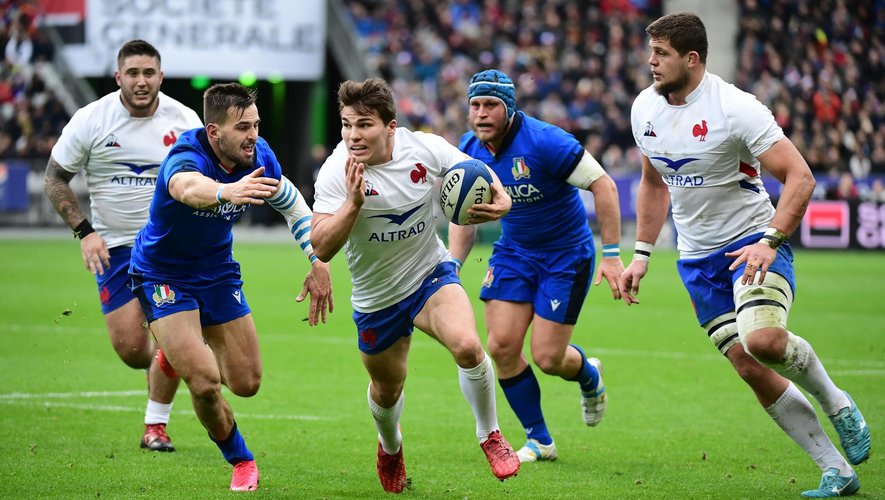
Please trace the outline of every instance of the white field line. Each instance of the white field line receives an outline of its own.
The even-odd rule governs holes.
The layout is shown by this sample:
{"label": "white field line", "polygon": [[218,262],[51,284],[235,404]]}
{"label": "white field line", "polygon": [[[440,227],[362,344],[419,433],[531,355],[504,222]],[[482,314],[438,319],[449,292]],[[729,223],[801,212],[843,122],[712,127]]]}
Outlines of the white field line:
{"label": "white field line", "polygon": [[[586,346],[588,353],[619,357],[630,357],[672,359],[687,359],[701,361],[726,361],[711,345],[711,351],[704,353],[692,353],[688,352],[595,347],[591,345]],[[4,332],[42,334],[94,334],[107,335],[103,327],[80,327],[63,325],[64,319],[57,325],[29,325],[6,323],[0,323],[0,339]],[[850,376],[857,375],[870,375],[877,376],[885,374],[885,360],[857,359],[835,359],[826,357],[825,353],[817,352],[819,358],[822,354],[825,367],[840,366],[851,368],[843,370],[830,370],[832,375],[842,374]],[[266,339],[289,339],[297,335],[300,342],[331,345],[348,345],[356,349],[356,337],[327,336],[320,332],[306,332],[301,328],[293,328],[294,332],[274,331],[260,332],[258,337]],[[413,347],[422,348],[423,344],[413,342]],[[419,331],[416,335],[422,335]]]}
{"label": "white field line", "polygon": [[[131,405],[131,406],[65,402],[57,400],[67,399],[111,398],[118,397],[145,397],[145,390],[139,391],[102,391],[59,393],[17,393],[0,394],[0,404],[26,406],[35,406],[47,408],[65,408],[111,412],[121,412],[144,413],[144,406]],[[285,415],[237,413],[238,417],[269,420],[299,420],[318,421],[328,419],[324,417],[309,415]],[[192,410],[181,410],[172,412],[179,415],[193,415]]]}

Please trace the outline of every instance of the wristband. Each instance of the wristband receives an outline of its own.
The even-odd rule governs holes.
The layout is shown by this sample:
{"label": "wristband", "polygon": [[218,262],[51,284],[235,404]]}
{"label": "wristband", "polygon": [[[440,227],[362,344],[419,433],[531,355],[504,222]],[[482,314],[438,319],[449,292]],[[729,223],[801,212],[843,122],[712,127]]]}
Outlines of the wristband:
{"label": "wristband", "polygon": [[614,257],[619,257],[620,255],[619,243],[612,243],[610,244],[603,244],[603,258]]}
{"label": "wristband", "polygon": [[781,231],[773,227],[769,227],[765,232],[761,239],[758,242],[766,245],[773,249],[776,249],[784,243],[787,239],[787,235]]}
{"label": "wristband", "polygon": [[89,221],[85,218],[77,227],[73,229],[73,234],[76,239],[81,239],[90,234],[95,232]]}
{"label": "wristband", "polygon": [[654,246],[653,244],[641,241],[636,241],[635,246],[633,260],[648,262],[650,258]]}
{"label": "wristband", "polygon": [[224,184],[220,184],[218,189],[216,193],[216,199],[219,205],[221,205],[225,203],[225,202],[222,198],[222,193],[224,188]]}
{"label": "wristband", "polygon": [[451,260],[455,265],[456,266],[456,270],[459,271],[461,270],[463,263],[459,259],[452,257]]}

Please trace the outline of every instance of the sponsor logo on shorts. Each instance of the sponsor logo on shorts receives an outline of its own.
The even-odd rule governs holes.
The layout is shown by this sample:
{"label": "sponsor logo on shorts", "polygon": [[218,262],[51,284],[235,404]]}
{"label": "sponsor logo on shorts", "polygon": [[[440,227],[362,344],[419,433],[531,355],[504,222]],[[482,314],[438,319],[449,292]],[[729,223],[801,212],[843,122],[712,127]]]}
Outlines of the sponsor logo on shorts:
{"label": "sponsor logo on shorts", "polygon": [[560,306],[561,303],[562,302],[556,299],[551,299],[550,303],[553,311],[556,311],[559,306]]}
{"label": "sponsor logo on shorts", "polygon": [[160,285],[154,285],[154,293],[152,297],[157,307],[158,307],[164,304],[175,304],[175,295],[174,291],[170,288],[168,284],[162,284]]}
{"label": "sponsor logo on shorts", "polygon": [[237,300],[238,303],[242,304],[241,294],[240,290],[237,290],[232,293],[233,297]]}

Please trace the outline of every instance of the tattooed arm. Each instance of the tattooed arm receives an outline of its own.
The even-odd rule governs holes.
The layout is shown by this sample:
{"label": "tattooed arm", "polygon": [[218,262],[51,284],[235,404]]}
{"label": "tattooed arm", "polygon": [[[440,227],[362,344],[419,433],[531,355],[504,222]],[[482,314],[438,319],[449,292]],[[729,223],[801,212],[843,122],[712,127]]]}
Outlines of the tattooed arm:
{"label": "tattooed arm", "polygon": [[55,209],[70,228],[75,231],[75,235],[81,239],[81,255],[85,266],[93,274],[103,274],[105,269],[109,267],[109,253],[106,243],[102,237],[93,231],[85,215],[80,208],[77,198],[70,186],[70,182],[76,174],[66,171],[54,158],[50,158],[44,176],[44,190]]}
{"label": "tattooed arm", "polygon": [[44,179],[44,190],[52,204],[67,225],[73,230],[82,222],[87,219],[80,207],[75,194],[70,186],[70,182],[76,174],[69,172],[62,168],[54,158],[50,158],[46,168]]}

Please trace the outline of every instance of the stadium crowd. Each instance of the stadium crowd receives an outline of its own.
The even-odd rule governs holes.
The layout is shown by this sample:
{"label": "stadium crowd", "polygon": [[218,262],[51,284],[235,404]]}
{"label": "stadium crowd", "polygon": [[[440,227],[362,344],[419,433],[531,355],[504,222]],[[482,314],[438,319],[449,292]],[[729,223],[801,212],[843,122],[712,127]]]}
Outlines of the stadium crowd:
{"label": "stadium crowd", "polygon": [[[639,156],[630,133],[629,109],[635,95],[651,83],[648,67],[645,26],[662,12],[659,0],[458,0],[430,4],[416,0],[347,0],[370,65],[392,83],[400,101],[399,108],[415,127],[437,131],[455,143],[466,128],[466,81],[470,73],[493,66],[513,75],[518,89],[520,107],[528,113],[572,132],[612,175],[639,171]],[[836,186],[841,173],[848,172],[858,184],[861,197],[873,196],[869,175],[885,175],[885,1],[861,2],[855,7],[844,0],[801,1],[777,0],[740,0],[737,84],[774,110],[778,123],[795,143],[816,173],[829,176],[824,184]],[[816,197],[826,196],[827,187],[822,185]]]}
{"label": "stadium crowd", "polygon": [[430,4],[419,0],[352,1],[348,3],[371,66],[392,83],[399,100],[398,107],[415,128],[433,130],[456,144],[466,128],[466,82],[470,75],[484,68],[496,68],[515,77],[520,107],[528,114],[572,132],[595,157],[599,158],[611,173],[638,171],[639,159],[630,131],[629,108],[636,93],[652,83],[645,64],[647,50],[644,27],[661,13],[659,0],[618,0],[589,1],[541,0],[456,0]]}
{"label": "stadium crowd", "polygon": [[[454,0],[432,4],[418,0],[346,0],[370,67],[392,83],[401,111],[416,129],[434,130],[455,143],[466,128],[466,77],[481,69],[495,67],[515,76],[520,105],[527,113],[571,131],[612,175],[639,172],[639,156],[629,129],[629,107],[638,91],[650,85],[644,27],[662,12],[661,0]],[[797,1],[783,0],[740,0],[736,85],[751,92],[774,111],[779,124],[801,151],[814,171],[826,180],[815,196],[830,197],[844,172],[851,174],[859,198],[874,199],[873,185],[877,177],[885,177],[885,0],[849,4],[846,0]],[[0,44],[5,50],[0,75],[0,158],[45,159],[70,116],[34,67],[53,58],[53,47],[36,28],[40,8],[34,0],[1,0]]]}
{"label": "stadium crowd", "polygon": [[832,198],[876,198],[871,177],[885,176],[885,28],[885,1],[851,2],[844,0],[823,0],[818,2],[775,0],[742,0],[738,47],[739,58],[736,80],[740,87],[755,94],[758,99],[775,111],[776,120],[803,154],[814,172],[828,175],[826,196]]}
{"label": "stadium crowd", "polygon": [[0,10],[3,14],[0,20],[0,44],[4,49],[3,61],[0,67],[0,159],[46,159],[66,123],[70,117],[61,102],[47,86],[36,69],[38,64],[51,61],[54,53],[53,46],[36,27],[39,10],[36,2],[31,0],[5,0],[0,3]]}

